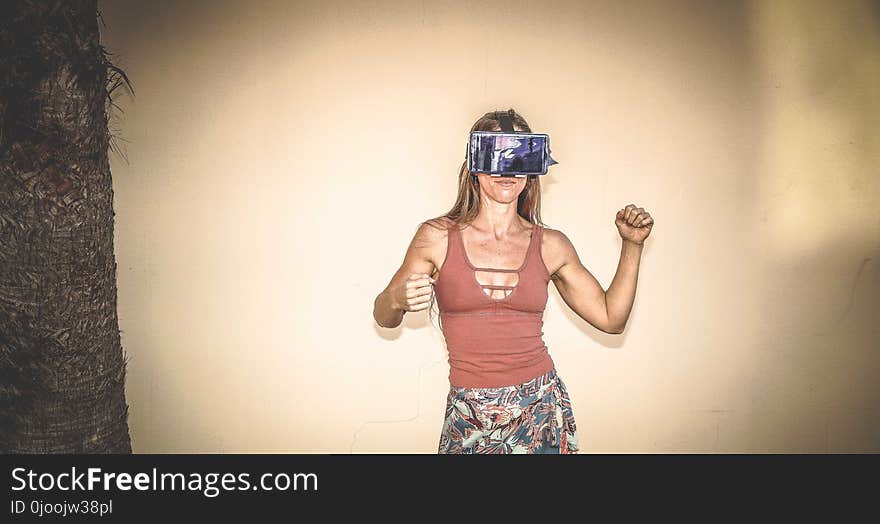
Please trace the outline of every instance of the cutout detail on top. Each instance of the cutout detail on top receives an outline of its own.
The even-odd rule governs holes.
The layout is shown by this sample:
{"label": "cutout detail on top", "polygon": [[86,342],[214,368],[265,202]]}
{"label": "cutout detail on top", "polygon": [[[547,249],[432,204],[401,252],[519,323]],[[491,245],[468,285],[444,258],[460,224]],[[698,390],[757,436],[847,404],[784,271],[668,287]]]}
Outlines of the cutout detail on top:
{"label": "cutout detail on top", "polygon": [[518,273],[511,273],[506,271],[500,272],[493,270],[478,269],[474,271],[475,279],[485,295],[490,298],[495,299],[503,299],[510,295],[517,286],[520,278]]}
{"label": "cutout detail on top", "polygon": [[[514,294],[519,284],[519,275],[526,267],[532,255],[538,232],[538,225],[533,225],[528,245],[521,265],[517,269],[476,267],[471,262],[467,252],[461,231],[457,230],[459,245],[465,262],[471,269],[475,284],[480,287],[483,295],[494,301],[504,301]],[[494,278],[486,278],[486,273],[505,273],[514,275],[514,279],[501,280]],[[485,277],[482,281],[478,278],[478,273],[483,273]]]}

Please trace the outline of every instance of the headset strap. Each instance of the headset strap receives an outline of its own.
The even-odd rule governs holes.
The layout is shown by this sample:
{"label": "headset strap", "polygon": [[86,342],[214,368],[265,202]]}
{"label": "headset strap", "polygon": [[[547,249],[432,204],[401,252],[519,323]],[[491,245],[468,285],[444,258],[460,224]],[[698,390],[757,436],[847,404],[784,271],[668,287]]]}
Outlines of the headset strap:
{"label": "headset strap", "polygon": [[509,112],[502,112],[498,111],[500,112],[496,112],[497,119],[499,120],[502,132],[507,133],[515,133],[513,125],[512,118]]}

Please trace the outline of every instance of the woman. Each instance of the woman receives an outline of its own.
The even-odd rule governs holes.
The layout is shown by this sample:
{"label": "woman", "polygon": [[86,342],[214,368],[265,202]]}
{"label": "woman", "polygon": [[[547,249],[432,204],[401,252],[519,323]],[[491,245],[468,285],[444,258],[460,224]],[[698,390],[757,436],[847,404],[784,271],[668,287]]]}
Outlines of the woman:
{"label": "woman", "polygon": [[[581,263],[573,245],[561,231],[544,228],[540,216],[540,176],[502,177],[468,171],[466,162],[460,171],[458,197],[451,210],[443,216],[421,223],[396,274],[375,301],[373,314],[380,327],[398,327],[406,313],[429,309],[436,298],[449,356],[450,384],[438,453],[577,453],[579,449],[577,431],[568,392],[542,339],[543,313],[547,299],[547,284],[552,280],[565,303],[579,316],[604,333],[623,333],[634,299],[642,247],[653,226],[653,219],[644,209],[631,204],[617,212],[615,223],[623,241],[618,269],[607,292]],[[501,131],[497,113],[491,112],[478,119],[470,131]],[[512,109],[508,111],[516,132],[532,132],[525,120]]]}

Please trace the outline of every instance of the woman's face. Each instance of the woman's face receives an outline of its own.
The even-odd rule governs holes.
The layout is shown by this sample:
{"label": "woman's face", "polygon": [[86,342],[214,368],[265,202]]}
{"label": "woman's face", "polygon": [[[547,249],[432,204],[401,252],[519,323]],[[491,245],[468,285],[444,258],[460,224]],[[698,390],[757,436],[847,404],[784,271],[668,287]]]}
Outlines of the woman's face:
{"label": "woman's face", "polygon": [[516,203],[519,196],[526,184],[527,177],[501,176],[493,176],[483,173],[477,173],[479,184],[482,192],[491,199],[500,203]]}

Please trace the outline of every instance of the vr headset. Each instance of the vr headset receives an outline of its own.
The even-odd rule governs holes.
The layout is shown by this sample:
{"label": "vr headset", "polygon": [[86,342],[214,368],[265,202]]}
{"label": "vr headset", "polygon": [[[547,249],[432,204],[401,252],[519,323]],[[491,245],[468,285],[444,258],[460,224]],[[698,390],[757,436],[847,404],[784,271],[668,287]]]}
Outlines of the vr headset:
{"label": "vr headset", "polygon": [[531,175],[545,175],[550,165],[559,164],[551,156],[548,134],[520,133],[514,131],[511,115],[507,112],[496,111],[492,114],[500,123],[502,132],[479,131],[471,132],[466,155],[468,169],[472,173],[485,173],[495,176],[510,176],[523,177]]}

